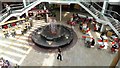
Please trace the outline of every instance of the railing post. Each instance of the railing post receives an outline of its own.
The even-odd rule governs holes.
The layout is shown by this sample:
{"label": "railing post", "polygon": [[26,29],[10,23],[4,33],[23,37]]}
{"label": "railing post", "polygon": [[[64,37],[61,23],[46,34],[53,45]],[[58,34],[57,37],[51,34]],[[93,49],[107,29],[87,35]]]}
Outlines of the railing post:
{"label": "railing post", "polygon": [[104,32],[106,29],[106,25],[102,24],[100,31],[100,32]]}
{"label": "railing post", "polygon": [[[26,1],[27,0],[23,0],[24,8],[27,6]],[[28,17],[28,12],[26,12],[26,17]]]}
{"label": "railing post", "polygon": [[102,11],[103,15],[108,6],[108,0],[105,0],[103,4],[103,7],[101,13]]}
{"label": "railing post", "polygon": [[60,20],[61,22],[62,10],[62,5],[60,3]]}
{"label": "railing post", "polygon": [[24,8],[26,7],[26,0],[23,0]]}
{"label": "railing post", "polygon": [[[46,12],[46,17],[45,21],[48,22],[48,14]],[[44,10],[48,10],[47,9],[45,5],[44,3]]]}
{"label": "railing post", "polygon": [[0,12],[2,9],[2,2],[0,0]]}

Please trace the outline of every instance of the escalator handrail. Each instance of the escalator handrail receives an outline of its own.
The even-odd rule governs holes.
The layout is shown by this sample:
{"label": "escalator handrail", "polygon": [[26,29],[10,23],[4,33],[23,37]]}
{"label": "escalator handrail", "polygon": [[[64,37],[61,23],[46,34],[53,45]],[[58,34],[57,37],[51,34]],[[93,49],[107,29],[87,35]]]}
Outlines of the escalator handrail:
{"label": "escalator handrail", "polygon": [[[16,13],[20,13],[23,12],[23,11],[37,2],[41,0],[37,0],[32,3],[28,5],[24,8],[19,10],[13,10],[18,12],[14,12]],[[0,15],[2,16],[1,19],[4,19],[4,16],[6,16],[5,14]],[[1,23],[3,20],[0,21]],[[10,15],[11,15],[11,14],[10,13]],[[8,17],[9,16],[7,16],[7,17]],[[12,12],[13,12],[13,11],[12,11]]]}
{"label": "escalator handrail", "polygon": [[7,9],[5,8],[1,10],[0,13],[1,14],[3,14],[1,13]]}
{"label": "escalator handrail", "polygon": [[[110,10],[103,9],[104,10],[110,12],[112,12],[116,14],[120,17],[120,14],[118,12]],[[96,3],[94,2],[92,3],[96,4],[100,9],[101,7],[101,11],[102,9],[102,7]]]}
{"label": "escalator handrail", "polygon": [[23,8],[19,10],[14,10],[19,12],[23,11],[25,11],[23,10],[29,7],[33,4],[37,2],[38,1],[40,0],[37,0],[32,3]]}

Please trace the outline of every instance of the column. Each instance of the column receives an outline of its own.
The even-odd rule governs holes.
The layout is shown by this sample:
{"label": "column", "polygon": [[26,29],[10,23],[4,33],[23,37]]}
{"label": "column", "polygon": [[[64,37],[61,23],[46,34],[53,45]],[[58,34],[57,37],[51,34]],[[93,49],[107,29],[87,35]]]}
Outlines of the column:
{"label": "column", "polygon": [[[48,14],[46,12],[46,17],[45,21],[48,22]],[[47,10],[45,4],[44,5],[44,10]]]}
{"label": "column", "polygon": [[0,12],[2,9],[2,2],[0,0]]}
{"label": "column", "polygon": [[100,32],[104,32],[106,29],[106,27],[103,23],[100,30]]}
{"label": "column", "polygon": [[[26,0],[23,0],[24,8],[28,5],[26,5]],[[26,17],[28,17],[28,12],[26,12]]]}
{"label": "column", "polygon": [[61,22],[62,12],[62,5],[60,3],[60,20]]}
{"label": "column", "polygon": [[103,4],[103,7],[101,12],[104,13],[108,6],[108,0],[105,0]]}
{"label": "column", "polygon": [[23,0],[24,8],[26,7],[26,0]]}
{"label": "column", "polygon": [[27,0],[27,5],[31,4],[30,3],[30,0]]}

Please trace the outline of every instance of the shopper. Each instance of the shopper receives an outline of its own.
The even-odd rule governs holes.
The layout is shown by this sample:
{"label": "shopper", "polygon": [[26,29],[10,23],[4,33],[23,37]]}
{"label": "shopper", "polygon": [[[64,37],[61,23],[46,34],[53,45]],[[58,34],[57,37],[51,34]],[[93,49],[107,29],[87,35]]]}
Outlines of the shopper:
{"label": "shopper", "polygon": [[7,8],[8,16],[11,12],[11,7],[7,4],[5,4],[6,10]]}
{"label": "shopper", "polygon": [[62,48],[58,48],[58,52],[57,59],[61,61],[62,61],[61,49]]}
{"label": "shopper", "polygon": [[17,63],[14,68],[19,68],[19,65]]}
{"label": "shopper", "polygon": [[116,51],[120,48],[119,47],[118,43],[114,43],[116,44],[112,45],[111,49],[112,53],[118,52]]}
{"label": "shopper", "polygon": [[100,36],[100,37],[103,43],[104,39],[102,36],[104,36],[105,33],[103,31]]}
{"label": "shopper", "polygon": [[95,43],[95,39],[93,38],[92,37],[91,46],[92,47],[94,47]]}

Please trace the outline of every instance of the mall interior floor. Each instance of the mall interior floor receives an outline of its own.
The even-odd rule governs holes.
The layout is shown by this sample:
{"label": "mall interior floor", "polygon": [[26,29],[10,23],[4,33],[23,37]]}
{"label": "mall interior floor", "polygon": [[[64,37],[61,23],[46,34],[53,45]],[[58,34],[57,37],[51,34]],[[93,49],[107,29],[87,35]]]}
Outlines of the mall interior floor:
{"label": "mall interior floor", "polygon": [[[68,49],[63,51],[62,53],[63,59],[63,61],[61,61],[57,60],[57,53],[51,52],[46,52],[42,51],[42,49],[37,47],[32,41],[30,35],[32,31],[38,27],[45,26],[43,25],[49,24],[44,22],[46,21],[42,20],[35,20],[33,21],[34,25],[31,30],[26,33],[26,34],[21,36],[17,36],[14,38],[4,39],[6,38],[2,37],[0,39],[0,56],[1,56],[9,60],[13,65],[18,64],[21,66],[109,66],[111,63],[115,55],[116,54],[111,54],[109,49],[105,50],[99,50],[97,47],[99,46],[97,45],[96,44],[94,48],[89,48],[85,47],[84,40],[83,42],[82,37],[83,33],[80,32],[78,25],[77,25],[73,28],[77,35],[77,43],[76,41],[75,45]],[[60,23],[69,27],[70,27],[67,23],[66,25],[66,21],[70,19],[70,16],[73,14],[70,12],[64,12],[66,11],[62,12],[62,21],[59,21],[59,12],[56,12],[56,15],[57,23]],[[95,32],[91,30],[90,32],[92,36],[96,39],[97,39],[100,33],[96,32]],[[79,11],[78,13],[80,13]],[[88,13],[87,15],[89,15]],[[97,44],[97,41],[96,42]]]}

